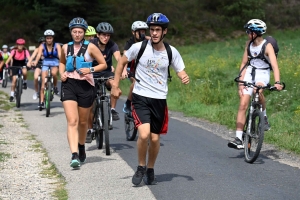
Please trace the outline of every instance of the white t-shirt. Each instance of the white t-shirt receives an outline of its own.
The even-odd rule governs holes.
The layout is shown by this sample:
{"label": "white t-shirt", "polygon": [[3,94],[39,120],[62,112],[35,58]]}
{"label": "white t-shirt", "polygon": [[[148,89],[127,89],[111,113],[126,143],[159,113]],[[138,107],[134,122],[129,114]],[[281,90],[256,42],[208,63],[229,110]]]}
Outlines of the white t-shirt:
{"label": "white t-shirt", "polygon": [[[168,68],[169,62],[167,52],[166,50],[162,51],[156,51],[152,46],[149,39],[145,50],[139,61],[136,71],[135,78],[140,82],[136,81],[134,86],[133,93],[146,97],[158,99],[166,99],[168,90]],[[182,71],[185,67],[182,57],[179,53],[174,47],[170,45],[172,52],[172,57],[171,66],[177,73]],[[139,42],[134,44],[125,52],[125,56],[127,57],[129,62],[137,58],[137,56],[143,42]]]}

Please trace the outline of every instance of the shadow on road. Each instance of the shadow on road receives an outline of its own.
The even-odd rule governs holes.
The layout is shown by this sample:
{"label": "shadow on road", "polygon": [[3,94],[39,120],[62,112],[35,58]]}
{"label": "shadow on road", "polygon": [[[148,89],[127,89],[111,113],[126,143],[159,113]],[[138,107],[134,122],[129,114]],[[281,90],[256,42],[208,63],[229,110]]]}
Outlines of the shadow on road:
{"label": "shadow on road", "polygon": [[172,173],[170,174],[164,174],[156,175],[157,181],[160,182],[172,181],[175,178],[183,178],[187,180],[188,181],[194,181],[194,178],[190,176],[182,175]]}

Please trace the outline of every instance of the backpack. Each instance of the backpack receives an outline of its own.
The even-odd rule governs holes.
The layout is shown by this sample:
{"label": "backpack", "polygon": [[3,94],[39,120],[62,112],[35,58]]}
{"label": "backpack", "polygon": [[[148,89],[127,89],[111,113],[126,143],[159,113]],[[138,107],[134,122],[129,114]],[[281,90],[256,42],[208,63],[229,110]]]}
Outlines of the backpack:
{"label": "backpack", "polygon": [[[144,40],[142,43],[141,47],[138,53],[138,55],[133,64],[134,64],[134,69],[129,71],[134,71],[135,73],[135,70],[138,64],[139,60],[143,54],[146,48],[148,41],[149,40]],[[168,79],[171,83],[172,76],[170,76],[170,68],[169,70],[172,60],[172,52],[170,47],[168,43],[164,42],[163,42],[167,52],[168,56],[169,63],[168,68]]]}
{"label": "backpack", "polygon": [[[76,69],[77,70],[79,70],[81,68],[88,68],[92,67],[92,62],[85,62],[84,56],[87,49],[89,43],[88,41],[84,41],[79,50],[76,56],[74,54],[74,42],[70,42],[68,43],[67,52],[66,67],[66,71],[71,72],[72,72]],[[76,67],[75,69],[74,63],[75,61],[76,65]]]}
{"label": "backpack", "polygon": [[276,39],[271,36],[267,36],[265,39],[266,41],[263,45],[259,54],[255,57],[252,56],[250,52],[250,47],[251,41],[249,44],[247,49],[248,57],[248,63],[250,63],[250,60],[255,59],[260,59],[267,63],[272,71],[272,67],[269,60],[265,55],[265,52],[266,46],[269,42],[272,45],[275,53],[276,58],[277,58],[279,50],[279,48]]}

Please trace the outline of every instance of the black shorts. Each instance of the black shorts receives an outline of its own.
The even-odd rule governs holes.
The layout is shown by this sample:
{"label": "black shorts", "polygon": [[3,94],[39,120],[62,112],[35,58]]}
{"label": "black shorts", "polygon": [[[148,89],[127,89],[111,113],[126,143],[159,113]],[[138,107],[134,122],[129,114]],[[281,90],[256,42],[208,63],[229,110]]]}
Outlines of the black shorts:
{"label": "black shorts", "polygon": [[[16,68],[12,67],[14,68],[10,68],[12,75],[13,76],[18,75],[20,68]],[[23,67],[21,70],[21,74],[22,72]],[[24,68],[25,68],[25,67],[24,66]]]}
{"label": "black shorts", "polygon": [[142,124],[146,123],[150,123],[150,129],[151,133],[162,134],[166,134],[168,129],[168,112],[167,103],[166,99],[157,99],[141,96],[133,93],[132,96],[132,114],[134,118],[135,126],[137,127]]}
{"label": "black shorts", "polygon": [[[107,78],[115,75],[114,74],[114,73],[110,71],[103,71],[101,72],[97,72],[93,74],[93,78],[100,78],[102,77]],[[106,83],[106,87],[108,91],[111,91],[111,86],[107,84]],[[95,84],[96,86],[96,82],[95,80]]]}
{"label": "black shorts", "polygon": [[61,83],[61,101],[72,100],[77,102],[79,107],[88,108],[93,105],[94,97],[95,97],[94,90],[94,86],[91,85],[88,81],[84,80],[80,80],[69,78],[68,77],[66,81]]}

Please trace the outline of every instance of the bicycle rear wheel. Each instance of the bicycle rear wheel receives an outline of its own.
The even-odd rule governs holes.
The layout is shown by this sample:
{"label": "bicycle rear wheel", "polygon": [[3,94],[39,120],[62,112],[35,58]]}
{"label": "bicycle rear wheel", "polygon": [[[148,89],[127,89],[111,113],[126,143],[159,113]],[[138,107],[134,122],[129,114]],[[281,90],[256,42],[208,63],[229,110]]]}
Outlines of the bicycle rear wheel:
{"label": "bicycle rear wheel", "polygon": [[38,103],[39,107],[39,111],[42,111],[42,107],[40,106],[41,104],[41,76],[39,76],[38,79],[38,96],[39,102]]}
{"label": "bicycle rear wheel", "polygon": [[103,147],[103,130],[101,129],[100,122],[100,108],[96,108],[97,110],[97,111],[94,116],[94,122],[95,126],[94,129],[95,131],[96,145],[98,149],[102,149]]}
{"label": "bicycle rear wheel", "polygon": [[109,125],[108,127],[109,121],[109,114],[110,110],[108,108],[108,102],[104,101],[102,104],[103,114],[102,112],[103,116],[103,129],[105,137],[105,145],[106,155],[111,155],[110,149],[109,138]]}
{"label": "bicycle rear wheel", "polygon": [[46,89],[45,100],[46,116],[47,117],[49,117],[50,113],[50,109],[51,93],[51,82],[48,81],[47,84]]}
{"label": "bicycle rear wheel", "polygon": [[22,89],[22,78],[20,77],[18,77],[16,83],[17,81],[16,92],[16,107],[19,108],[20,106],[21,99]]}
{"label": "bicycle rear wheel", "polygon": [[250,131],[250,135],[246,133],[245,135],[244,146],[245,160],[246,162],[251,163],[255,162],[260,152],[263,143],[264,137],[264,116],[262,112],[256,109],[253,113],[252,117],[252,121],[250,125],[251,126]]}
{"label": "bicycle rear wheel", "polygon": [[124,121],[125,127],[126,138],[128,141],[132,141],[135,140],[137,133],[137,129],[135,128],[134,121],[131,115],[126,113],[125,113],[124,117]]}

